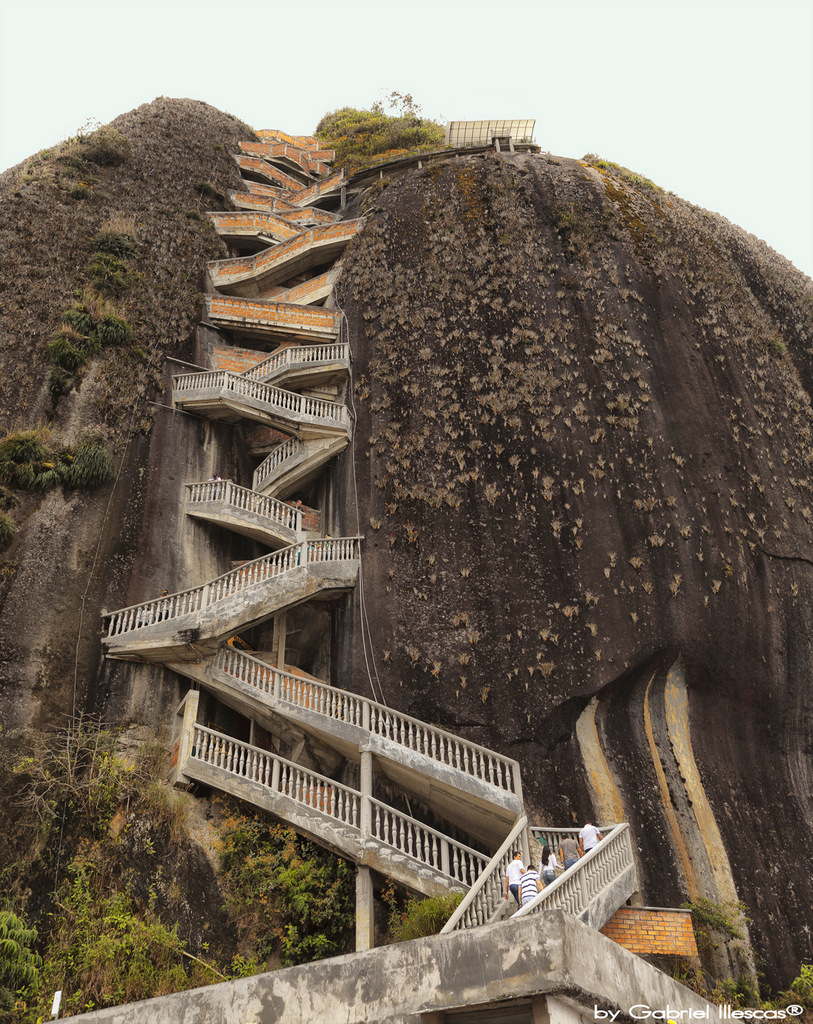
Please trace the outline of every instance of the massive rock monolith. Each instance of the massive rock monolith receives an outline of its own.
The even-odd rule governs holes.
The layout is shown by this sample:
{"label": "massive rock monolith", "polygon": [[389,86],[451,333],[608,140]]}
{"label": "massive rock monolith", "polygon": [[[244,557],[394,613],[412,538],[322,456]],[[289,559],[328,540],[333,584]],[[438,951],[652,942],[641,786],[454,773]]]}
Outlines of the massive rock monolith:
{"label": "massive rock monolith", "polygon": [[[364,609],[352,612],[356,636],[367,622],[385,697],[392,705],[517,757],[522,765],[526,799],[538,822],[631,821],[647,904],[744,901],[755,918],[750,937],[778,980],[788,981],[810,950],[813,700],[813,607],[812,282],[757,239],[612,164],[504,154],[435,165],[378,188],[363,235],[353,247],[340,292],[355,356],[355,476],[344,466],[345,530],[364,532]],[[370,688],[360,643],[342,648],[337,678]]]}

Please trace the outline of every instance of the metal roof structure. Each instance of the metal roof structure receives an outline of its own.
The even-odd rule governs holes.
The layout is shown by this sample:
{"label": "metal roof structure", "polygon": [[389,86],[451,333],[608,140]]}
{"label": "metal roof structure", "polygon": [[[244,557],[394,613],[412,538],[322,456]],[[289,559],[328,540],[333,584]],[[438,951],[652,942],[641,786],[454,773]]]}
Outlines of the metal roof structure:
{"label": "metal roof structure", "polygon": [[535,119],[520,120],[449,121],[446,127],[446,145],[456,148],[470,146],[491,145],[495,137],[500,138],[511,137],[514,142],[532,141],[535,124]]}

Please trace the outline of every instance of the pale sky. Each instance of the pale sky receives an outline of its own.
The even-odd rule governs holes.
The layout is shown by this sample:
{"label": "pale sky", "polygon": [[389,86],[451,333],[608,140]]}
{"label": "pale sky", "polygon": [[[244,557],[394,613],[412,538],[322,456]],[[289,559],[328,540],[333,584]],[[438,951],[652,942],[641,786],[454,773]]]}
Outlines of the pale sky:
{"label": "pale sky", "polygon": [[813,277],[813,0],[369,0],[245,0],[233,4],[212,0],[0,0],[0,171],[73,134],[90,118],[103,123],[159,96],[198,98],[252,125],[309,135],[324,112],[346,105],[365,107],[393,90],[412,93],[426,115],[439,119],[536,118],[535,141],[552,154],[578,158],[590,151],[628,167],[691,202],[721,214],[763,240]]}

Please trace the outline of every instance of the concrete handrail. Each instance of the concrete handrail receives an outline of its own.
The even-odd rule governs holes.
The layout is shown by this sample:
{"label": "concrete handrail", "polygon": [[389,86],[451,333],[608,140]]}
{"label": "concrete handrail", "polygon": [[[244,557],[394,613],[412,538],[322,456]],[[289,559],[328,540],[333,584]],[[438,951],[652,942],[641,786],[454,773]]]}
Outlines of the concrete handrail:
{"label": "concrete handrail", "polygon": [[254,471],[252,484],[254,491],[259,491],[265,481],[286,463],[297,459],[305,448],[305,443],[296,438],[291,439],[277,446],[273,450]]}
{"label": "concrete handrail", "polygon": [[270,752],[216,732],[196,723],[192,728],[192,739],[189,758],[197,760],[231,774],[248,779],[353,827],[358,827],[360,820],[361,793]]}
{"label": "concrete handrail", "polygon": [[267,519],[277,525],[298,533],[302,532],[302,510],[278,500],[261,495],[250,489],[235,484],[229,480],[185,484],[188,491],[187,503],[191,505],[217,501]]}
{"label": "concrete handrail", "polygon": [[482,872],[488,861],[488,856],[446,836],[442,833],[371,797],[372,816],[371,829],[374,838],[419,862],[450,876],[468,888],[472,885]]}
{"label": "concrete handrail", "polygon": [[321,363],[343,363],[349,365],[349,345],[345,343],[333,345],[288,346],[275,352],[258,363],[239,374],[248,379],[264,382],[284,369]]}
{"label": "concrete handrail", "polygon": [[581,916],[615,879],[634,866],[630,829],[628,823],[620,823],[601,842],[549,885],[531,902],[516,912],[513,918],[550,909],[561,909],[577,916]]}
{"label": "concrete handrail", "polygon": [[303,541],[244,564],[199,587],[165,596],[102,615],[108,620],[108,637],[117,636],[200,611],[218,601],[284,573],[300,568],[306,569],[316,563],[358,561],[360,537]]}
{"label": "concrete handrail", "polygon": [[273,267],[284,263],[289,259],[310,248],[325,242],[348,241],[361,229],[362,220],[352,220],[312,227],[281,243],[263,250],[251,256],[236,257],[208,262],[207,267],[213,280],[245,275],[261,274]]}
{"label": "concrete handrail", "polygon": [[237,164],[241,171],[246,170],[264,175],[271,180],[278,181],[287,191],[298,192],[302,187],[301,183],[295,178],[281,171],[260,157],[256,157],[239,154],[232,154],[232,157]]}
{"label": "concrete handrail", "polygon": [[214,321],[280,325],[283,328],[293,328],[304,329],[305,333],[314,331],[336,337],[339,331],[339,313],[334,309],[288,303],[273,299],[253,298],[216,294],[207,297],[205,301],[209,317]]}
{"label": "concrete handrail", "polygon": [[269,160],[275,157],[287,159],[295,163],[304,171],[313,176],[324,174],[326,161],[313,157],[312,151],[306,150],[287,141],[246,142],[242,141],[238,143],[241,152],[249,156],[261,157]]}
{"label": "concrete handrail", "polygon": [[270,234],[282,235],[286,240],[295,237],[299,232],[295,226],[281,216],[265,211],[235,211],[208,211],[206,215],[217,231],[228,234],[237,231],[243,234],[256,236]]}
{"label": "concrete handrail", "polygon": [[[580,827],[564,828],[549,826],[530,826],[529,831],[534,839],[539,840],[539,836],[545,836],[548,840],[548,844],[557,854],[564,838],[572,838],[578,843]],[[597,826],[598,832],[604,837],[608,836],[618,823]]]}
{"label": "concrete handrail", "polygon": [[231,371],[208,371],[195,374],[173,376],[173,390],[175,394],[186,396],[195,391],[219,391],[240,396],[272,409],[285,418],[301,419],[305,417],[331,425],[347,428],[349,424],[349,412],[345,406],[335,402],[313,398],[252,380]]}
{"label": "concrete handrail", "polygon": [[518,774],[517,762],[439,728],[393,710],[368,698],[332,686],[322,681],[269,665],[246,653],[227,646],[220,649],[214,660],[213,668],[253,688],[260,694],[268,695],[328,718],[355,726],[449,767],[508,792],[516,793]]}
{"label": "concrete handrail", "polygon": [[503,888],[508,866],[515,853],[519,851],[519,843],[522,832],[527,826],[527,817],[522,814],[501,846],[481,872],[479,877],[441,930],[441,934],[476,926],[488,922],[504,897]]}
{"label": "concrete handrail", "polygon": [[[309,811],[319,813],[358,830],[362,829],[362,809],[364,798],[360,792],[275,754],[198,724],[191,724],[188,756],[177,767],[182,774],[190,760],[195,760],[231,775],[244,778],[307,807]],[[370,837],[421,865],[434,869],[462,885],[468,885],[466,877],[476,877],[486,860],[484,855],[371,797]]]}
{"label": "concrete handrail", "polygon": [[344,180],[343,174],[339,172],[321,181],[306,189],[304,189],[291,196],[291,200],[296,205],[301,206],[316,199],[322,194],[332,190],[341,185]]}

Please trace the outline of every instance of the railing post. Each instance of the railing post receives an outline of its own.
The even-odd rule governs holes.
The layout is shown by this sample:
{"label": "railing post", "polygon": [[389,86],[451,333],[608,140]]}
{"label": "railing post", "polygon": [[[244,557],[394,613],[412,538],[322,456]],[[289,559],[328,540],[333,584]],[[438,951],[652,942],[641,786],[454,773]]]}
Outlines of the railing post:
{"label": "railing post", "polygon": [[181,731],[178,740],[178,748],[177,759],[173,767],[174,776],[173,782],[188,782],[184,774],[184,769],[191,755],[194,729],[196,722],[200,695],[199,691],[190,689],[179,706],[177,714],[182,715]]}

